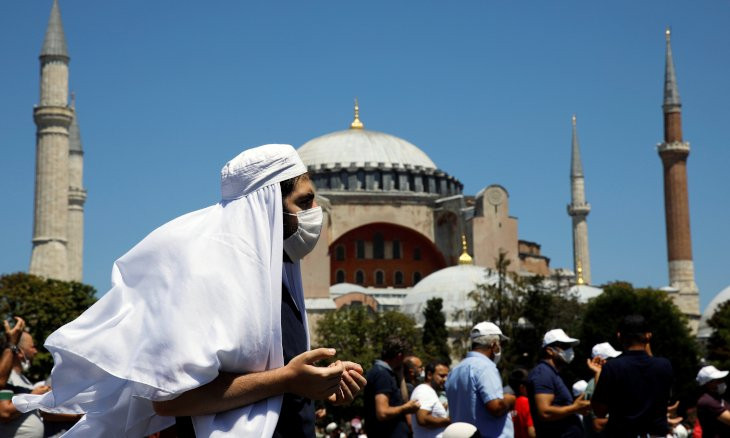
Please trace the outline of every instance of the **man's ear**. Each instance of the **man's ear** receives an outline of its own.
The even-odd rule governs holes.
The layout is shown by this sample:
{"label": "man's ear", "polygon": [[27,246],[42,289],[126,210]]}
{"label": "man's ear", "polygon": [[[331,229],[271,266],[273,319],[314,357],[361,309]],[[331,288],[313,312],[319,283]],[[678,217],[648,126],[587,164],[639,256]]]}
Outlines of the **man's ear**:
{"label": "man's ear", "polygon": [[651,339],[653,335],[652,332],[649,332],[645,333],[645,338],[647,343],[650,342]]}

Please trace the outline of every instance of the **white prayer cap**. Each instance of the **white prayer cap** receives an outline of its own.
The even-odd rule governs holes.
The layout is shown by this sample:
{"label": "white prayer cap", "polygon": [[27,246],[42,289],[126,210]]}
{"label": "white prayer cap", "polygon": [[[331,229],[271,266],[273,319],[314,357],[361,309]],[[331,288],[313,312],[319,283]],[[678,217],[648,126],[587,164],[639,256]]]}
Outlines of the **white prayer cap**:
{"label": "white prayer cap", "polygon": [[592,358],[599,357],[605,360],[610,358],[614,358],[620,355],[623,352],[615,350],[609,342],[603,342],[605,343],[600,343],[593,346],[592,351]]}
{"label": "white prayer cap", "polygon": [[466,423],[460,422],[450,424],[444,431],[442,437],[445,438],[470,438],[476,435],[478,429],[473,425]]}
{"label": "white prayer cap", "polygon": [[484,336],[495,335],[499,336],[500,340],[509,340],[509,337],[504,336],[500,328],[495,324],[491,322],[484,321],[475,325],[472,329],[470,335],[470,339],[474,340]]}
{"label": "white prayer cap", "polygon": [[568,344],[572,346],[579,344],[580,341],[577,339],[569,337],[563,330],[558,328],[549,331],[545,333],[542,345],[544,347],[554,343],[559,342],[564,344]]}
{"label": "white prayer cap", "polygon": [[253,191],[266,185],[277,183],[293,178],[307,172],[306,167],[294,148],[290,145],[278,144],[269,144],[246,150],[228,162],[221,170],[221,191],[223,200],[233,200],[244,196]]}
{"label": "white prayer cap", "polygon": [[699,372],[696,378],[697,382],[701,386],[713,380],[722,379],[728,375],[729,371],[721,371],[711,365],[702,368]]}

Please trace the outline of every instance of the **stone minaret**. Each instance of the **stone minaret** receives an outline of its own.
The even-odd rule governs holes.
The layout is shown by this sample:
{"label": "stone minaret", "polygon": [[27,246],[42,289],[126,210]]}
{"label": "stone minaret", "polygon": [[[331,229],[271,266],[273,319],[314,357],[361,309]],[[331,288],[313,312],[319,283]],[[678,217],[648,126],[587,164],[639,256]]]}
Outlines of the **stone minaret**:
{"label": "stone minaret", "polygon": [[73,118],[73,110],[68,105],[68,68],[69,60],[58,2],[54,1],[40,57],[40,102],[34,109],[34,120],[37,127],[36,142],[36,161],[33,246],[29,273],[51,278],[64,280],[69,279],[67,249],[69,187],[69,127]]}
{"label": "stone minaret", "polygon": [[658,152],[662,160],[663,168],[666,228],[670,286],[679,292],[672,296],[679,309],[690,318],[691,327],[696,330],[700,314],[699,309],[699,293],[695,282],[691,243],[686,163],[690,150],[689,143],[683,141],[681,122],[681,105],[673,62],[669,29],[666,29],[666,56],[663,109],[664,127],[664,142],[658,145]]}
{"label": "stone minaret", "polygon": [[83,272],[84,205],[86,198],[86,191],[83,187],[83,151],[78,121],[78,114],[75,109],[75,100],[72,92],[72,107],[74,115],[69,132],[69,183],[67,251],[68,255],[68,280],[82,281]]}
{"label": "stone minaret", "polygon": [[572,143],[571,166],[571,203],[567,208],[568,213],[572,218],[574,267],[576,275],[576,284],[591,284],[591,274],[588,239],[588,234],[586,218],[590,211],[590,204],[586,203],[585,198],[585,189],[584,178],[580,154],[575,115],[572,118]]}

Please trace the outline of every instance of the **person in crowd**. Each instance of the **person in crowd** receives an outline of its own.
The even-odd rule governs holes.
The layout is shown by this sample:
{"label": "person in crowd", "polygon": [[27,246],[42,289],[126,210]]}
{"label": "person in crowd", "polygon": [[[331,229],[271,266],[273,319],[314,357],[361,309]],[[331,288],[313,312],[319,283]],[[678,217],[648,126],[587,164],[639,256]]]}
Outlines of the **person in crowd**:
{"label": "person in crowd", "polygon": [[496,324],[489,322],[480,322],[473,327],[470,333],[471,350],[467,355],[450,373],[446,381],[446,388],[450,417],[453,422],[462,422],[475,425],[482,437],[513,437],[513,426],[509,415],[515,404],[515,395],[503,393],[503,385],[497,366],[502,354],[502,342],[509,341]]}
{"label": "person in crowd", "polygon": [[458,423],[453,423],[446,428],[443,434],[443,438],[480,438],[480,433],[476,426],[468,423],[460,422],[456,422]]}
{"label": "person in crowd", "polygon": [[408,396],[409,399],[415,387],[415,386],[423,382],[425,377],[423,364],[421,359],[414,355],[406,356],[403,361],[403,374]]}
{"label": "person in crowd", "polygon": [[574,359],[573,347],[579,343],[578,339],[571,338],[562,329],[558,328],[546,332],[543,338],[541,355],[542,359],[528,375],[528,396],[530,403],[530,408],[537,436],[542,437],[578,438],[583,436],[583,428],[579,415],[586,413],[590,407],[589,402],[584,399],[584,394],[574,399],[571,393],[558,373]]}
{"label": "person in crowd", "polygon": [[367,373],[366,378],[368,383],[364,392],[364,409],[365,429],[368,436],[387,438],[407,438],[410,432],[406,420],[407,415],[418,411],[420,404],[414,400],[404,401],[400,385],[398,381],[398,375],[402,370],[403,362],[409,347],[404,340],[396,336],[390,336],[384,341],[381,353],[381,358],[375,361],[372,367]]}
{"label": "person in crowd", "polygon": [[696,378],[697,382],[703,391],[697,403],[697,414],[702,430],[702,438],[725,438],[730,437],[730,411],[723,397],[727,389],[726,378],[728,375],[728,370],[722,371],[710,365],[702,368],[699,372]]}
{"label": "person in crowd", "polygon": [[9,395],[22,393],[41,394],[47,393],[51,389],[43,384],[35,385],[23,374],[30,368],[30,362],[37,353],[33,338],[28,332],[22,332],[19,341],[13,350],[13,357],[12,366],[9,377],[7,378],[6,391],[10,392],[0,400],[0,437],[37,438],[44,438],[44,425],[39,411],[35,410],[24,413],[18,411],[11,401]]}
{"label": "person in crowd", "polygon": [[414,438],[441,438],[444,430],[450,424],[450,420],[444,407],[439,399],[438,392],[444,390],[445,383],[449,372],[449,366],[443,361],[435,361],[428,364],[425,368],[425,381],[415,388],[411,396],[411,400],[419,402],[420,408],[416,413],[412,415],[411,421]]}
{"label": "person in crowd", "polygon": [[24,331],[26,323],[23,318],[16,316],[12,322],[8,320],[3,321],[5,332],[4,337],[5,342],[0,357],[0,389],[5,388],[10,377],[15,357],[19,350],[17,346]]}
{"label": "person in crowd", "polygon": [[515,438],[536,438],[536,434],[529,406],[529,401],[527,395],[527,381],[528,371],[522,368],[517,368],[510,373],[508,381],[509,385],[514,392],[516,397],[514,408],[511,412],[511,417],[513,424]]}
{"label": "person in crowd", "polygon": [[[614,349],[612,345],[606,341],[593,346],[591,352],[591,358],[586,361],[589,368],[593,373],[593,377],[588,382],[585,392],[585,400],[591,400],[595,387],[595,383],[599,377],[603,365],[609,360],[619,356],[621,352]],[[598,438],[604,436],[602,432],[607,422],[607,418],[596,418],[592,411],[583,416],[583,422],[586,438]]]}
{"label": "person in crowd", "polygon": [[159,227],[113,264],[112,289],[77,319],[54,332],[44,343],[57,359],[51,375],[56,390],[42,396],[15,396],[12,402],[22,411],[70,407],[87,413],[65,438],[95,436],[145,436],[174,425],[176,417],[188,417],[198,435],[315,437],[313,399],[347,404],[365,385],[360,364],[337,360],[329,366],[316,366],[317,361],[334,360],[335,349],[322,348],[309,351],[305,303],[299,261],[315,247],[322,227],[323,211],[316,203],[314,187],[307,170],[294,148],[288,145],[267,145],[243,151],[221,169],[221,200],[214,205],[182,216]]}
{"label": "person in crowd", "polygon": [[598,418],[608,418],[605,429],[606,435],[613,438],[644,436],[666,436],[671,430],[667,417],[673,375],[672,366],[666,358],[653,357],[650,345],[652,333],[644,317],[640,315],[627,315],[620,323],[617,336],[623,347],[623,354],[603,364],[591,401],[592,410]]}

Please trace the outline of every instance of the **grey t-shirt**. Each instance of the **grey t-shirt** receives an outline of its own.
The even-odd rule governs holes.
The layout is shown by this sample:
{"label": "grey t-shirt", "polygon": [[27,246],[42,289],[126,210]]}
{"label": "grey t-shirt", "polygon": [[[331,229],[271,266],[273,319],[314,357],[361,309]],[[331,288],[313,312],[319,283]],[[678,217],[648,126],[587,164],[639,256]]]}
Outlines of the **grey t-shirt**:
{"label": "grey t-shirt", "polygon": [[[38,411],[32,411],[24,414],[12,421],[7,423],[0,423],[0,438],[43,438],[44,432],[44,426]],[[13,389],[15,394],[28,393],[33,389],[32,383],[26,378],[22,374],[12,371],[8,380],[8,385],[5,389]]]}

